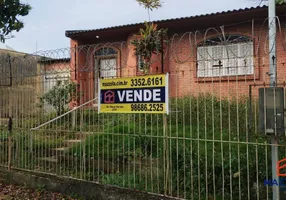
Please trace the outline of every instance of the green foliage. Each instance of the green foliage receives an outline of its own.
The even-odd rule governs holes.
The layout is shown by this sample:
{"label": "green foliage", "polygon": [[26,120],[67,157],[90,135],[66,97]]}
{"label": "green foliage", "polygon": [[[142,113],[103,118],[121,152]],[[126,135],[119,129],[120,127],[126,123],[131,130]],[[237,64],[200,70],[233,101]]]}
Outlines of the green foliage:
{"label": "green foliage", "polygon": [[10,34],[14,31],[20,31],[24,26],[24,22],[20,21],[19,17],[27,16],[31,10],[31,6],[27,4],[21,3],[20,0],[1,0],[0,3],[0,38],[1,42],[5,42],[5,40],[9,34]]}
{"label": "green foliage", "polygon": [[234,98],[226,99],[228,98],[222,97],[220,100],[219,98],[209,94],[199,94],[197,97],[191,96],[180,98],[172,98],[170,101],[171,106],[170,107],[171,112],[170,117],[170,123],[179,125],[181,124],[190,125],[194,125],[202,131],[211,131],[220,132],[226,130],[231,133],[243,133],[250,132],[254,129],[255,121],[250,121],[251,113],[257,113],[259,112],[253,108],[258,108],[257,103],[253,102],[249,103],[248,97],[242,97],[238,99]]}
{"label": "green foliage", "polygon": [[[137,56],[141,56],[143,63],[143,68],[146,75],[148,73],[150,68],[152,55],[155,53],[156,54],[160,53],[163,51],[162,40],[167,34],[167,30],[165,29],[158,29],[157,24],[145,22],[145,28],[143,29],[141,28],[138,35],[135,35],[135,39],[130,43],[133,44],[135,48],[135,55]],[[163,39],[163,44],[167,43],[167,40]]]}
{"label": "green foliage", "polygon": [[[83,144],[77,144],[66,153],[74,156],[81,157],[83,152],[83,148],[85,148],[85,153],[86,157],[90,158],[103,159],[109,160],[115,162],[124,162],[135,158],[150,157],[157,157],[162,156],[163,148],[163,138],[158,138],[160,139],[150,137],[151,133],[152,134],[150,126],[145,130],[142,133],[137,126],[127,125],[118,125],[113,129],[105,130],[105,133],[101,133],[93,135],[88,137]],[[163,129],[158,130],[158,135],[163,135]],[[158,149],[151,147],[158,146]],[[161,145],[156,144],[160,142]],[[139,134],[133,134],[135,133],[141,133]],[[146,134],[143,133],[146,132]]]}
{"label": "green foliage", "polygon": [[161,7],[162,7],[162,5],[161,0],[136,0],[139,4],[140,5],[144,6],[144,8],[152,11],[153,9],[157,9]]}
{"label": "green foliage", "polygon": [[[166,135],[167,135],[168,157],[170,161],[169,183],[172,189],[168,189],[167,193],[179,196],[195,199],[209,197],[215,193],[218,200],[223,196],[228,199],[232,196],[241,195],[242,199],[247,199],[248,191],[248,183],[250,190],[257,179],[263,183],[264,178],[268,177],[271,173],[270,162],[270,146],[262,145],[268,141],[251,130],[256,126],[254,119],[249,127],[250,110],[248,106],[252,105],[253,119],[259,118],[255,114],[259,113],[253,108],[257,108],[257,102],[249,102],[247,98],[235,99],[217,98],[208,94],[171,99],[171,112],[167,119],[168,125]],[[163,119],[161,115],[142,114],[130,115],[115,115],[103,114],[101,120],[105,128],[102,133],[90,136],[83,144],[76,146],[67,153],[71,155],[83,156],[83,148],[87,158],[109,160],[116,166],[122,162],[127,166],[131,161],[152,158],[164,163],[164,132]],[[134,174],[122,173],[103,175],[101,182],[124,187],[130,187],[134,185],[137,189],[150,191],[151,180],[143,174],[140,180],[132,178]],[[164,184],[159,184],[158,192],[164,191]],[[282,146],[279,150],[282,156],[285,150]]]}
{"label": "green foliage", "polygon": [[[150,184],[146,184],[147,180],[146,181],[146,177],[141,177],[143,176],[138,173],[134,173],[126,174],[115,173],[117,174],[113,174],[103,175],[101,177],[101,183],[105,184],[114,185],[121,187],[134,189],[143,191],[152,192],[152,185],[153,183],[153,188],[159,187],[162,189],[163,183],[164,178],[162,177],[159,178],[161,179],[154,179],[152,183]],[[157,192],[163,192],[162,190]]]}
{"label": "green foliage", "polygon": [[284,0],[276,0],[277,5],[278,4],[281,4],[285,2]]}
{"label": "green foliage", "polygon": [[[215,194],[219,196],[223,196],[227,199],[241,195],[243,199],[247,199],[248,191],[248,183],[250,189],[258,178],[258,184],[263,184],[263,180],[271,174],[271,167],[266,168],[267,165],[271,166],[270,160],[271,162],[270,154],[265,154],[266,148],[269,153],[271,148],[269,147],[260,144],[265,142],[266,141],[262,137],[257,141],[258,145],[252,145],[227,142],[223,143],[219,142],[212,142],[189,140],[171,140],[171,151],[170,155],[172,170],[171,174],[172,180],[172,185],[173,193],[186,189],[188,198],[190,198],[192,194],[197,197],[200,195],[205,196]],[[231,142],[237,140],[237,136],[234,134],[229,134],[226,132],[221,133],[225,138],[229,137]],[[254,139],[255,135],[250,136],[250,141]],[[282,154],[283,150],[281,147],[280,151]]]}
{"label": "green foliage", "polygon": [[49,91],[42,96],[40,98],[40,106],[42,107],[45,102],[53,106],[56,111],[57,115],[60,115],[64,113],[67,109],[68,104],[77,97],[77,88],[75,83],[63,83],[60,81],[58,81],[56,85]]}
{"label": "green foliage", "polygon": [[39,193],[43,193],[45,189],[46,185],[45,187],[45,184],[37,184],[36,192],[37,191]]}

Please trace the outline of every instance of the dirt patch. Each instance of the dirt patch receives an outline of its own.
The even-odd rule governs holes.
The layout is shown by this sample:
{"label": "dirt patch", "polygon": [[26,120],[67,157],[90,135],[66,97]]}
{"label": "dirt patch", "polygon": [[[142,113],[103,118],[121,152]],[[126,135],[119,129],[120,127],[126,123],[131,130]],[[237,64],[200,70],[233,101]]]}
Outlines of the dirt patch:
{"label": "dirt patch", "polygon": [[49,192],[42,189],[40,185],[38,189],[34,190],[29,189],[25,187],[21,187],[12,185],[6,185],[2,183],[0,183],[0,200],[82,200],[84,199],[73,195],[72,196],[68,196],[57,193]]}

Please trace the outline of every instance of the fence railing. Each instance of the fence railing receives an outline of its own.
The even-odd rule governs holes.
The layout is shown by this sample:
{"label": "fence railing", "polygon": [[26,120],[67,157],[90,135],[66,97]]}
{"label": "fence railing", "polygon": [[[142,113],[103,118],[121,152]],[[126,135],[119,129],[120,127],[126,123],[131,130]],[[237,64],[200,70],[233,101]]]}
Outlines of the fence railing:
{"label": "fence railing", "polygon": [[49,121],[42,124],[34,128],[29,129],[31,130],[31,131],[40,129],[40,128],[45,126],[62,118],[70,114],[71,113],[72,113],[81,108],[82,108],[87,105],[95,101],[96,100],[98,100],[98,98],[95,98],[91,100],[85,103],[84,103],[81,105],[73,108],[72,110],[68,111],[65,113],[50,120]]}
{"label": "fence railing", "polygon": [[[14,115],[12,135],[7,132],[7,127],[1,126],[0,148],[2,155],[0,159],[1,164],[15,168],[53,174],[132,189],[141,190],[186,199],[252,199],[267,199],[271,193],[271,187],[264,185],[265,180],[271,179],[271,146],[267,137],[258,131],[258,106],[255,94],[258,88],[252,87],[252,98],[240,92],[243,87],[249,88],[249,84],[245,82],[234,81],[234,84],[240,84],[234,92],[234,85],[212,82],[208,83],[213,88],[204,89],[203,85],[196,86],[197,93],[189,93],[187,87],[182,88],[177,76],[182,76],[179,72],[169,75],[175,91],[189,94],[170,97],[170,114],[166,116],[155,114],[100,114],[91,104],[96,98],[86,102],[75,108],[59,116],[55,115],[53,111],[44,111],[40,108],[35,107],[36,111],[27,116]],[[285,142],[282,136],[278,146],[281,160],[285,152]],[[7,93],[9,101],[14,102],[12,98],[26,98],[29,94],[23,97],[15,92]],[[11,151],[11,158],[9,162],[8,157],[9,147]],[[79,83],[89,81],[83,78]],[[17,109],[25,108],[19,104]],[[92,86],[86,92],[93,91]],[[11,135],[11,143],[7,142]]]}

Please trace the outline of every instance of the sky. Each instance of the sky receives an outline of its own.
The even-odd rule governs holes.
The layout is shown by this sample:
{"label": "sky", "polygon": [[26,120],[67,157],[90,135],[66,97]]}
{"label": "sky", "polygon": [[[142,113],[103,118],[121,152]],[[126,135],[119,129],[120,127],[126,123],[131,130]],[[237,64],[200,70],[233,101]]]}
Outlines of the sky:
{"label": "sky", "polygon": [[[0,43],[0,48],[7,48],[26,53],[33,53],[40,50],[49,50],[65,48],[69,47],[69,39],[65,35],[65,30],[77,30],[103,28],[106,27],[148,21],[148,16],[147,12],[144,8],[139,6],[136,0],[22,0],[23,3],[28,3],[33,7],[28,16],[22,18],[26,26],[19,32],[13,33],[14,38],[6,40],[5,44]],[[255,6],[259,3],[254,0],[171,0],[163,0],[163,7],[158,10],[154,10],[151,14],[151,20],[156,20],[190,16],[205,14]]]}

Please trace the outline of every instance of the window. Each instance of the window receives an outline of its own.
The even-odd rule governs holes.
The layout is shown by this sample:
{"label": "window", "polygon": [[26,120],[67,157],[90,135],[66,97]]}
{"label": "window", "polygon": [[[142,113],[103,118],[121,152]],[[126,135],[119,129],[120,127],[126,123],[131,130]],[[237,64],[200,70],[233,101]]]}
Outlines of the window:
{"label": "window", "polygon": [[[112,48],[101,48],[94,53],[95,58],[94,75],[94,97],[98,97],[98,78],[104,79],[111,78],[116,78],[117,76],[117,61],[118,55],[117,51]],[[94,104],[94,106],[97,106],[97,104]]]}
{"label": "window", "polygon": [[107,58],[105,59],[101,59],[99,60],[100,70],[100,77],[103,78],[115,78],[116,76],[116,58]]}
{"label": "window", "polygon": [[99,74],[100,78],[115,78],[117,75],[117,70],[116,72],[117,66],[117,53],[114,49],[110,48],[102,48],[95,52],[95,58],[96,62],[95,71],[99,70]]}
{"label": "window", "polygon": [[249,38],[242,36],[229,36],[223,41],[220,37],[213,38],[203,42],[203,44],[198,45],[197,50],[197,62],[198,66],[197,70],[197,77],[209,77],[230,76],[245,75],[249,75],[253,74],[253,42]]}

